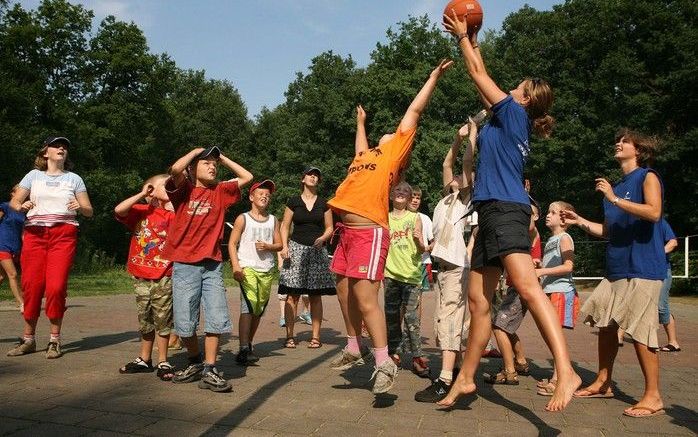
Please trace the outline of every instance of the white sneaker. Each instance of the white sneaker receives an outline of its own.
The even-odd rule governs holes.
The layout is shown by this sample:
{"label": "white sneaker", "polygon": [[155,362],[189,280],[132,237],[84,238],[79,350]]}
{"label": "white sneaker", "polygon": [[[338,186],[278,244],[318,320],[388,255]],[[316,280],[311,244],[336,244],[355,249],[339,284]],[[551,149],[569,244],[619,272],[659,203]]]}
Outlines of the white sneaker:
{"label": "white sneaker", "polygon": [[379,366],[376,366],[371,378],[372,380],[375,376],[375,379],[372,391],[375,394],[379,394],[388,392],[394,384],[395,378],[398,372],[398,368],[392,359],[388,359]]}

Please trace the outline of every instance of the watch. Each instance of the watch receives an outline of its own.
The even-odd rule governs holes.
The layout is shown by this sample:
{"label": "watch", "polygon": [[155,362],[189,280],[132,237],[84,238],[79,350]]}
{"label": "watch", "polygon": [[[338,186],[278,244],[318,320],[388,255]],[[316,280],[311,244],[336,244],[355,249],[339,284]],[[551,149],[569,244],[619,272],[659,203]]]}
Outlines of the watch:
{"label": "watch", "polygon": [[618,203],[621,199],[617,196],[611,201],[612,204],[617,205]]}

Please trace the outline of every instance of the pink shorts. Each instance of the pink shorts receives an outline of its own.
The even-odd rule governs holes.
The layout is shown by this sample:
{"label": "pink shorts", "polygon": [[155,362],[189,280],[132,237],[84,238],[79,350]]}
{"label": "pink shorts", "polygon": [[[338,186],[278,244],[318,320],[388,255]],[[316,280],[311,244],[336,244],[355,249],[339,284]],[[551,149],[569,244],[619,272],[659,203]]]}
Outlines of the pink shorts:
{"label": "pink shorts", "polygon": [[330,267],[331,271],[337,274],[352,278],[378,281],[383,279],[385,264],[390,242],[388,230],[380,227],[372,228],[350,228],[338,224],[339,243],[336,247]]}

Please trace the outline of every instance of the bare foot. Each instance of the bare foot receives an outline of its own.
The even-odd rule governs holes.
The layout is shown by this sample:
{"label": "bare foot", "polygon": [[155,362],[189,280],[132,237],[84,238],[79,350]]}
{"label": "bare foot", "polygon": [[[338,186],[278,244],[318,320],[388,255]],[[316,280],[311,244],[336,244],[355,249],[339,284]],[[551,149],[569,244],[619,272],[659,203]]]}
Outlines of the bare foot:
{"label": "bare foot", "polygon": [[471,394],[476,392],[476,385],[473,383],[468,383],[462,382],[456,379],[453,384],[449,392],[445,398],[437,402],[437,406],[438,405],[445,407],[452,407],[457,401],[460,397],[466,395]]}
{"label": "bare foot", "polygon": [[545,408],[546,411],[562,411],[568,404],[572,398],[576,390],[578,389],[582,382],[580,377],[572,370],[568,375],[563,375],[558,372],[558,379],[552,398]]}

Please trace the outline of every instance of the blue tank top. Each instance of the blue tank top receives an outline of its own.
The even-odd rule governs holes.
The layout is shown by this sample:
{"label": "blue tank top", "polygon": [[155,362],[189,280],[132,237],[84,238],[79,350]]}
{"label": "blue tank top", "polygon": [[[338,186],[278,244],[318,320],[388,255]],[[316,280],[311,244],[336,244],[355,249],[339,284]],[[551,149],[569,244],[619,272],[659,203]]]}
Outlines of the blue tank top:
{"label": "blue tank top", "polygon": [[[609,239],[606,254],[606,263],[607,277],[612,280],[636,278],[656,280],[663,280],[666,276],[667,264],[664,252],[664,242],[661,221],[657,223],[640,219],[622,210],[604,198],[603,206]],[[649,171],[660,177],[654,170],[647,168],[639,168],[624,176],[612,189],[619,198],[637,203],[644,203],[643,183]]]}
{"label": "blue tank top", "polygon": [[496,200],[514,202],[529,205],[529,199],[523,184],[523,176],[525,163],[530,151],[529,140],[531,129],[531,124],[524,108],[513,100],[512,96],[508,96],[491,107],[493,115],[489,121],[481,130],[478,137],[478,161],[474,187],[473,202]]}

